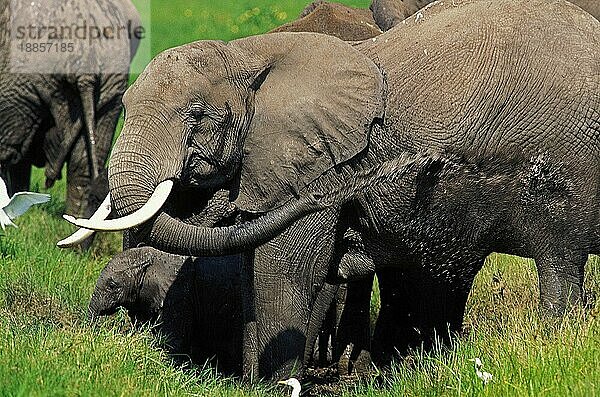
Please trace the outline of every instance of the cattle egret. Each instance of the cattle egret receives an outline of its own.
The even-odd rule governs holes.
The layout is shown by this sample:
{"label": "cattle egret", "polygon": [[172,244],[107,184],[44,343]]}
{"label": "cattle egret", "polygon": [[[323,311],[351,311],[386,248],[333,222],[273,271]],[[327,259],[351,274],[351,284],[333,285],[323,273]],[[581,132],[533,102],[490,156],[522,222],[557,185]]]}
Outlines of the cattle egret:
{"label": "cattle egret", "polygon": [[291,378],[289,379],[284,381],[280,381],[277,383],[287,385],[293,388],[292,392],[291,397],[300,397],[301,385],[297,378]]}
{"label": "cattle egret", "polygon": [[12,198],[9,198],[6,185],[3,179],[0,177],[0,225],[4,231],[7,225],[16,227],[16,225],[11,221],[26,212],[32,205],[44,203],[50,200],[50,195],[30,192],[19,192],[14,194]]}
{"label": "cattle egret", "polygon": [[487,372],[483,371],[481,371],[482,366],[482,362],[479,358],[475,358],[473,359],[469,359],[469,360],[474,362],[475,372],[476,370],[476,375],[483,381],[484,385],[488,383],[488,382],[492,380],[493,375]]}

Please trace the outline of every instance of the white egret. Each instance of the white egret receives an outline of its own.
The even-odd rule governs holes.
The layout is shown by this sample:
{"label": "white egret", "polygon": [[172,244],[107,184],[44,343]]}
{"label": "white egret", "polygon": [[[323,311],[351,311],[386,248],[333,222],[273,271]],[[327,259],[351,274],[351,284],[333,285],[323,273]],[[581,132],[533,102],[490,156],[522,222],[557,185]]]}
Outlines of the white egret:
{"label": "white egret", "polygon": [[477,376],[483,381],[484,385],[488,383],[488,382],[492,380],[493,376],[490,372],[481,371],[482,366],[482,362],[479,358],[475,358],[473,359],[469,359],[469,361],[473,361],[476,373]]}
{"label": "white egret", "polygon": [[291,397],[299,397],[300,395],[301,389],[301,385],[297,378],[291,378],[284,381],[280,381],[277,383],[287,385],[293,388],[292,392]]}
{"label": "white egret", "polygon": [[19,192],[13,195],[12,198],[9,198],[6,185],[3,179],[0,177],[0,225],[4,231],[7,225],[16,227],[12,220],[25,213],[32,205],[44,203],[50,200],[50,195],[30,192]]}

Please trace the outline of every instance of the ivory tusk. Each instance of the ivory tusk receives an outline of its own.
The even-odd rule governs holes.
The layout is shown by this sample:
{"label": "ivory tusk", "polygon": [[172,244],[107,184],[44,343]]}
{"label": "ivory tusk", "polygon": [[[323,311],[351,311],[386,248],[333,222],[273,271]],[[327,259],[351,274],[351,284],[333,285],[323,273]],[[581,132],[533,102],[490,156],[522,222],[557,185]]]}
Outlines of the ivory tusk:
{"label": "ivory tusk", "polygon": [[149,200],[138,210],[133,213],[121,218],[108,220],[78,219],[68,215],[63,215],[63,218],[74,225],[84,228],[99,231],[116,231],[125,230],[143,223],[147,221],[160,211],[167,199],[173,187],[173,180],[167,180],[160,183],[156,188]]}
{"label": "ivory tusk", "polygon": [[[86,239],[91,236],[95,233],[95,231],[83,228],[80,228],[74,233],[68,237],[58,242],[57,246],[61,248],[65,248],[72,247],[81,243]],[[90,221],[102,221],[106,219],[111,212],[110,193],[109,193],[93,215],[90,219]]]}

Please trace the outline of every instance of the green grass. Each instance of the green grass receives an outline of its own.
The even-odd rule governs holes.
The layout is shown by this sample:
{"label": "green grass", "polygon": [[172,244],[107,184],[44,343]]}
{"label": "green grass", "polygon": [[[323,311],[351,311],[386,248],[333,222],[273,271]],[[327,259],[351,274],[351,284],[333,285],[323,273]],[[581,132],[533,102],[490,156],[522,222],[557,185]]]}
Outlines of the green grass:
{"label": "green grass", "polygon": [[[56,249],[55,243],[74,229],[59,218],[64,209],[64,180],[51,189],[52,201],[31,211],[17,221],[19,227],[0,236],[0,396],[106,396],[176,396],[183,395],[218,396],[289,396],[289,390],[271,384],[252,386],[217,376],[211,368],[180,369],[174,366],[148,330],[134,331],[123,313],[93,326],[85,320],[86,306],[100,269],[120,247],[120,237],[115,234],[102,234],[89,253]],[[346,396],[436,396],[440,395],[539,396],[591,396],[600,394],[600,330],[597,316],[600,311],[598,304],[587,313],[573,312],[566,319],[552,323],[539,319],[536,310],[538,291],[533,262],[502,255],[492,255],[477,278],[465,317],[466,333],[451,346],[427,354],[415,353],[378,378],[358,384],[346,383],[341,393]],[[176,0],[154,0],[152,4],[152,50],[154,54],[169,47],[200,39],[230,39],[267,31],[295,17],[304,5],[297,1],[247,0],[224,2]],[[588,265],[587,286],[594,295],[600,294],[600,262],[594,258]],[[494,375],[493,382],[484,387],[476,376],[469,358],[480,357],[486,370]],[[43,190],[43,173],[35,170],[32,190]],[[356,1],[349,4],[366,7],[369,1]]]}

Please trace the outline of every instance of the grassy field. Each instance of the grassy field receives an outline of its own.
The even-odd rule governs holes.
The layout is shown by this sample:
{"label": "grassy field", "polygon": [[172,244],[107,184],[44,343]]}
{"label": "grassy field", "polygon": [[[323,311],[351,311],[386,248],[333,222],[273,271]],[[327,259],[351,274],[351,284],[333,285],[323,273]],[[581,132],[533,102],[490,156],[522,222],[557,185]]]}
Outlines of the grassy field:
{"label": "grassy field", "polygon": [[[19,229],[9,229],[0,238],[0,396],[185,396],[287,396],[290,391],[283,387],[269,384],[250,386],[220,377],[209,368],[181,369],[174,367],[148,331],[133,330],[123,312],[93,327],[85,319],[85,309],[99,271],[120,246],[118,234],[102,234],[89,253],[58,250],[53,244],[73,230],[60,217],[64,209],[64,181],[51,188],[52,201],[31,211],[17,221]],[[341,392],[344,396],[436,396],[440,395],[533,396],[592,396],[600,394],[600,328],[598,322],[599,304],[586,313],[575,311],[561,321],[551,322],[539,320],[536,309],[538,292],[533,262],[502,255],[492,255],[478,276],[470,298],[465,321],[465,333],[452,345],[427,354],[416,352],[394,367],[393,371],[359,384],[345,382]],[[154,53],[169,47],[198,39],[229,39],[266,31],[295,17],[303,6],[299,1],[244,0],[226,3],[182,0],[154,0],[152,15],[152,49]],[[600,262],[594,258],[588,264],[586,284],[594,296],[600,294]],[[485,370],[493,374],[493,381],[484,387],[476,376],[470,358],[481,357]],[[32,189],[43,191],[42,171],[36,169]],[[352,5],[367,6],[367,1],[355,1]]]}

